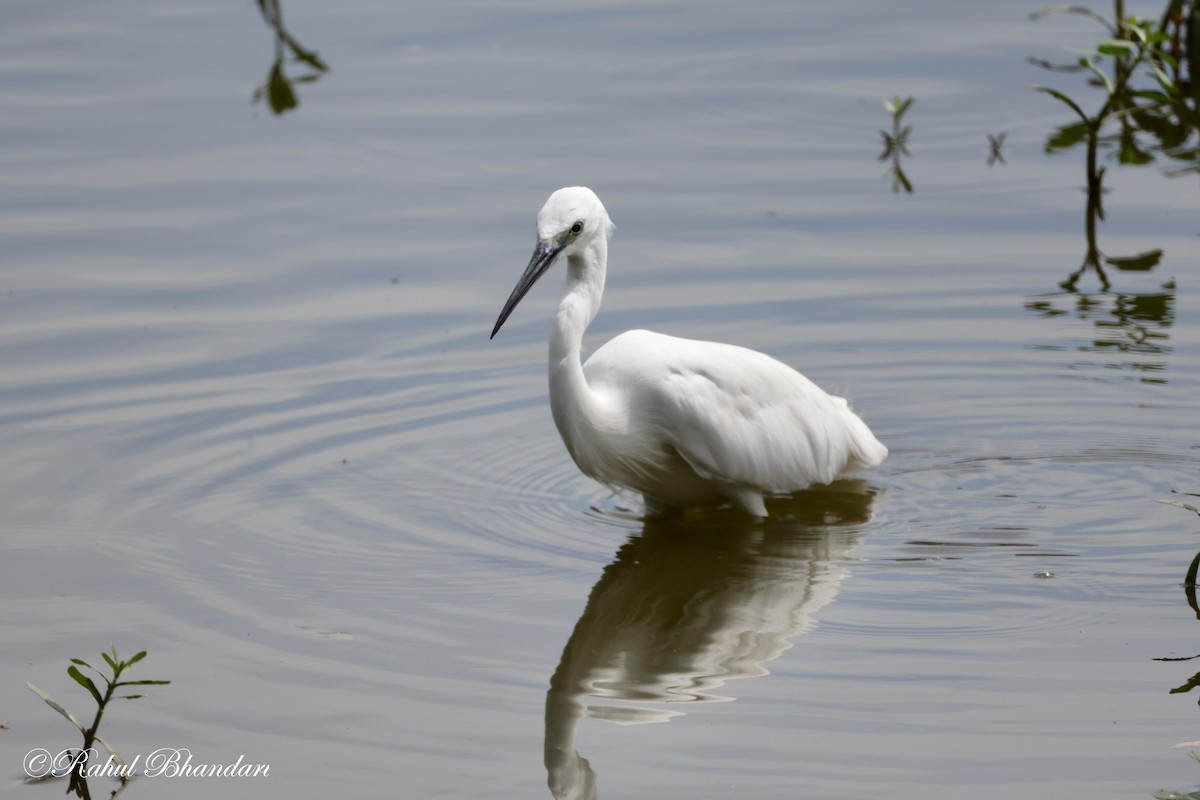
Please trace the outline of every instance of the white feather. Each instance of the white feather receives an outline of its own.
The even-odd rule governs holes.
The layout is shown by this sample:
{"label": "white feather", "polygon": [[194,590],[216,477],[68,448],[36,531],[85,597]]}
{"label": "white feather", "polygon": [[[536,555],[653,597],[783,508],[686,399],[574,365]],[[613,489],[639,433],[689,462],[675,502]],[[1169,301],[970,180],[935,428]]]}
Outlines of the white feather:
{"label": "white feather", "polygon": [[607,342],[582,364],[580,358],[581,337],[600,306],[607,264],[607,242],[613,226],[597,196],[587,188],[573,187],[554,192],[538,216],[538,249],[497,321],[493,336],[528,289],[561,254],[568,258],[567,290],[555,316],[550,345],[550,393],[553,416],[566,447],[582,472],[606,484],[642,492],[650,511],[729,501],[748,513],[766,516],[764,496],[830,482],[855,468],[881,464],[888,452],[843,398],[829,395],[800,373],[765,354],[733,345],[678,338],[641,330],[628,331]]}

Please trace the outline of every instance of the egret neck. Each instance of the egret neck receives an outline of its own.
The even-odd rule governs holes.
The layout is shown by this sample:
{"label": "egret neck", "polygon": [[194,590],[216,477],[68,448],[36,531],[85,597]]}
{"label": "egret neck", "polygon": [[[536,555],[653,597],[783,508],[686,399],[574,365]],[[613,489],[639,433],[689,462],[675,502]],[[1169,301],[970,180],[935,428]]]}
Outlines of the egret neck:
{"label": "egret neck", "polygon": [[567,259],[567,290],[557,309],[549,343],[549,382],[552,414],[559,432],[568,443],[573,440],[568,431],[583,435],[591,442],[590,421],[602,418],[600,406],[583,372],[581,349],[583,335],[599,309],[605,284],[607,253],[607,234],[600,231],[582,251],[570,254]]}

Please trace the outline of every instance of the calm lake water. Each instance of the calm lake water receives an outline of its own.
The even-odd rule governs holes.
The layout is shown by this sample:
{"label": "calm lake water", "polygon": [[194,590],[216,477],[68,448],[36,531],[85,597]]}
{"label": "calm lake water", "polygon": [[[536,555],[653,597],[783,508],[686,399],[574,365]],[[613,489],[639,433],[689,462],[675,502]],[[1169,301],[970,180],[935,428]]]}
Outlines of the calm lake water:
{"label": "calm lake water", "polygon": [[[1180,585],[1200,542],[1200,517],[1157,501],[1200,491],[1200,197],[1195,180],[1111,165],[1098,246],[1109,256],[1164,250],[1157,269],[1059,287],[1085,256],[1082,151],[1045,156],[1044,139],[1070,112],[1029,84],[1046,83],[1095,101],[1078,76],[1048,74],[1027,63],[1094,42],[1099,30],[1081,16],[1029,21],[1038,2],[639,3],[283,1],[289,31],[331,67],[282,119],[249,101],[274,59],[273,39],[252,2],[11,2],[0,27],[0,566],[0,761],[7,797],[58,798],[66,784],[21,785],[24,754],[78,744],[74,730],[23,685],[32,681],[83,717],[91,700],[65,673],[69,658],[150,651],[130,677],[172,680],[108,711],[100,733],[129,759],[186,747],[197,764],[269,764],[268,778],[143,777],[123,798],[540,798],[671,798],[1135,798],[1200,786],[1200,766],[1175,744],[1200,739],[1200,691],[1185,691],[1200,651],[1200,627]],[[766,522],[717,510],[672,521],[642,520],[637,498],[615,497],[576,471],[553,429],[546,397],[545,340],[562,272],[535,288],[494,342],[486,336],[533,246],[533,217],[551,190],[572,183],[595,187],[616,223],[606,301],[587,346],[634,326],[766,350],[852,400],[892,455],[855,479],[776,501]],[[916,192],[895,195],[878,157],[891,96],[914,96],[905,171]],[[988,135],[1004,132],[1004,163],[988,164]]]}

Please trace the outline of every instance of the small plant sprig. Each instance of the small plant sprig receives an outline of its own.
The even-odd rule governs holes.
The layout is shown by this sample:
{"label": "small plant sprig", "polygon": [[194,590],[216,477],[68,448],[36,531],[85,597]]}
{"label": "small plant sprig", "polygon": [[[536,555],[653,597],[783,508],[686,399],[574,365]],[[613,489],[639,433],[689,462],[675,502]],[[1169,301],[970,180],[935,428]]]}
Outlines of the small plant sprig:
{"label": "small plant sprig", "polygon": [[1007,163],[1004,157],[1003,146],[1008,132],[1003,131],[995,135],[988,133],[987,135],[989,146],[989,155],[986,163],[989,168],[998,163],[1003,165]]}
{"label": "small plant sprig", "polygon": [[[275,57],[266,82],[254,91],[252,104],[264,99],[274,115],[280,115],[298,107],[299,103],[294,84],[313,83],[330,68],[319,58],[318,53],[306,49],[285,29],[279,0],[256,0],[263,19],[275,31]],[[284,67],[285,55],[290,51],[294,63],[304,65],[310,72],[296,77],[290,77]]]}
{"label": "small plant sprig", "polygon": [[[1158,500],[1157,502],[1185,509],[1200,515],[1200,508],[1190,504],[1175,500]],[[1200,497],[1200,494],[1181,492],[1172,489],[1172,493],[1193,497]]]}
{"label": "small plant sprig", "polygon": [[912,129],[912,125],[902,125],[903,116],[916,100],[912,97],[901,99],[898,95],[890,100],[884,100],[883,105],[892,118],[892,133],[880,129],[885,148],[879,157],[880,161],[892,160],[892,165],[884,176],[891,175],[893,192],[898,194],[902,187],[906,193],[913,193],[913,188],[901,166],[901,156],[911,156],[907,148],[907,141]]}
{"label": "small plant sprig", "polygon": [[[117,765],[124,767],[126,762],[109,743],[98,735],[99,726],[110,701],[117,699],[139,699],[143,694],[118,694],[118,690],[134,686],[165,685],[171,682],[166,680],[121,680],[122,673],[146,657],[147,651],[140,651],[127,660],[121,659],[113,645],[108,652],[101,652],[102,657],[111,672],[111,676],[81,659],[71,658],[71,665],[67,670],[69,676],[88,691],[96,703],[96,710],[90,726],[86,726],[47,693],[28,681],[27,687],[36,694],[48,705],[73,724],[83,736],[82,749],[78,757],[72,760],[68,792],[74,791],[81,797],[88,797],[85,778],[86,762],[96,743],[100,744],[109,754]],[[80,667],[94,672],[104,682],[104,691],[100,690],[96,681],[83,672]],[[121,781],[126,782],[129,778],[122,774]]]}

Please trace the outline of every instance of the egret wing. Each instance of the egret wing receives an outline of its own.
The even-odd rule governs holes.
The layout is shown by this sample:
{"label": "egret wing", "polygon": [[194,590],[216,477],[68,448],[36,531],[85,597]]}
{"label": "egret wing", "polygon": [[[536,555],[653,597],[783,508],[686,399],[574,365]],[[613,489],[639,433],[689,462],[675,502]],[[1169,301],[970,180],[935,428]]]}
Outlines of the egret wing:
{"label": "egret wing", "polygon": [[727,483],[756,487],[765,491],[790,491],[815,483],[830,483],[857,460],[868,464],[876,459],[864,457],[858,440],[865,434],[870,443],[882,448],[842,398],[831,396],[795,370],[762,353],[726,344],[659,337],[644,358],[658,361],[657,369],[642,372],[656,375],[642,413],[649,413],[668,443],[703,477]]}

